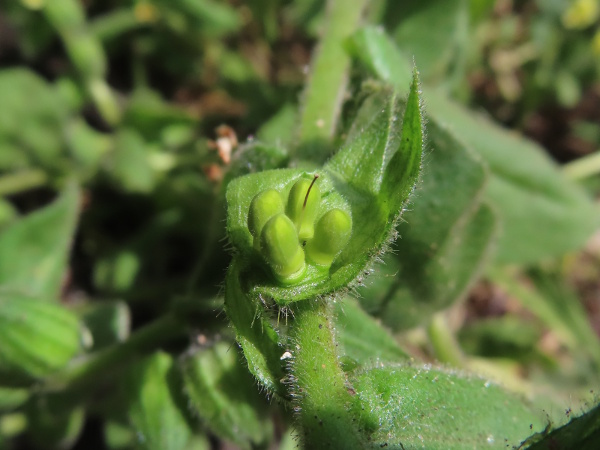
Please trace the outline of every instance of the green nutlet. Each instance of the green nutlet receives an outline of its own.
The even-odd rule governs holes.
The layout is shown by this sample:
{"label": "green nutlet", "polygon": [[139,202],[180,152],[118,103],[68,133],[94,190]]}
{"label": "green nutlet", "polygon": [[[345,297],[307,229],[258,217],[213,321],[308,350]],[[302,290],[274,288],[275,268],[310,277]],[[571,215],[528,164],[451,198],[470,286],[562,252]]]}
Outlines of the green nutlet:
{"label": "green nutlet", "polygon": [[260,240],[260,248],[263,256],[279,280],[285,282],[292,282],[296,281],[304,275],[305,266],[304,253],[299,243],[294,223],[284,214],[279,214],[269,220],[262,229]]}
{"label": "green nutlet", "polygon": [[251,201],[248,219],[248,227],[251,233],[254,237],[254,247],[258,250],[260,246],[260,238],[263,227],[270,219],[284,211],[283,201],[279,192],[273,189],[268,189],[256,195]]}
{"label": "green nutlet", "polygon": [[348,213],[340,209],[335,208],[324,214],[318,222],[315,228],[314,238],[306,244],[306,254],[308,259],[315,264],[322,266],[330,266],[335,258],[346,245],[350,238],[352,230],[352,220]]}
{"label": "green nutlet", "polygon": [[298,238],[301,240],[311,239],[314,234],[314,224],[321,200],[321,195],[319,187],[315,182],[318,178],[316,174],[314,179],[310,180],[303,178],[299,179],[293,186],[289,194],[286,212],[298,230]]}

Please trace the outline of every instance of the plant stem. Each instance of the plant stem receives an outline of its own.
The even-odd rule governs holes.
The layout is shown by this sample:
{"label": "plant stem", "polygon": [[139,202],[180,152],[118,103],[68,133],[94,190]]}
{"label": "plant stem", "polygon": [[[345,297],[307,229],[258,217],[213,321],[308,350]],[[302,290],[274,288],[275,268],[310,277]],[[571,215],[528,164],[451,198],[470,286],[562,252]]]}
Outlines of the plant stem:
{"label": "plant stem", "polygon": [[171,340],[185,334],[185,326],[173,315],[166,315],[134,332],[124,343],[114,345],[89,356],[84,360],[70,366],[46,380],[42,388],[49,391],[68,389],[76,389],[88,386],[100,380],[105,381],[109,375],[122,365],[134,361],[136,356],[153,350]]}
{"label": "plant stem", "polygon": [[442,312],[434,315],[428,327],[427,331],[436,356],[439,361],[445,363],[450,364],[455,367],[461,368],[465,367],[464,356],[459,346],[453,333],[450,329],[447,322],[445,314]]}
{"label": "plant stem", "polygon": [[573,161],[563,166],[563,173],[569,178],[576,180],[580,180],[600,173],[600,150]]}
{"label": "plant stem", "polygon": [[298,309],[294,311],[294,321],[290,329],[293,357],[290,366],[294,402],[299,411],[305,448],[317,449],[330,448],[358,449],[363,448],[358,434],[353,424],[350,409],[354,401],[344,373],[338,362],[331,318],[333,313],[327,300],[308,300],[299,303]]}
{"label": "plant stem", "polygon": [[26,190],[42,186],[48,181],[47,173],[40,169],[27,169],[11,174],[7,174],[0,177],[0,197],[3,196],[13,195]]}
{"label": "plant stem", "polygon": [[351,61],[344,48],[344,42],[355,30],[359,24],[364,7],[368,4],[368,0],[329,0],[327,4],[327,17],[324,33],[313,56],[311,70],[304,95],[300,124],[300,136],[303,143],[308,143],[316,141],[329,141],[333,136],[343,100],[347,82],[347,75]]}

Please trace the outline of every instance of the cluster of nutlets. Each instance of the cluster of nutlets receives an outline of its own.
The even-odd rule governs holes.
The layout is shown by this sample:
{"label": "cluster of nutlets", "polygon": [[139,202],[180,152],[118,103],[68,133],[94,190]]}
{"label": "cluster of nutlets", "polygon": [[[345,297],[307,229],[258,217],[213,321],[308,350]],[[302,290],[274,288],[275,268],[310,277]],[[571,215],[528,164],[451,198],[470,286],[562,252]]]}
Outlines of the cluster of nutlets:
{"label": "cluster of nutlets", "polygon": [[270,267],[276,278],[283,283],[292,284],[302,280],[306,271],[307,262],[320,268],[329,268],[336,257],[349,241],[352,229],[352,220],[348,213],[338,208],[333,208],[325,212],[317,219],[321,202],[321,194],[317,183],[318,174],[312,179],[300,178],[291,189],[285,206],[281,193],[274,189],[265,190],[256,195],[251,202],[248,220],[248,227],[254,238],[253,245]]}

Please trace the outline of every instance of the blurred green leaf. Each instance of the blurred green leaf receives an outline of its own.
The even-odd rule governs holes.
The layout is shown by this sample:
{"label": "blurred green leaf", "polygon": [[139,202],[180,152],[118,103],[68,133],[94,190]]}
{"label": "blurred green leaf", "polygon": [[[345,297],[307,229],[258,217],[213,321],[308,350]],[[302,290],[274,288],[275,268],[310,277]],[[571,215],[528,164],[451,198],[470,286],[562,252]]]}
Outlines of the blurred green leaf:
{"label": "blurred green leaf", "polygon": [[62,97],[41,78],[32,71],[21,68],[12,68],[0,70],[0,98],[2,98],[2,107],[0,111],[0,169],[11,169],[24,168],[31,165],[40,165],[46,168],[55,170],[63,166],[64,162],[62,158],[64,142],[62,134],[70,112]]}
{"label": "blurred green leaf", "polygon": [[80,197],[78,188],[74,184],[70,184],[55,202],[16,221],[0,234],[0,286],[5,289],[9,288],[48,300],[55,300],[59,298],[65,270],[79,212]]}
{"label": "blurred green leaf", "polygon": [[110,175],[126,190],[134,192],[147,193],[154,188],[155,181],[155,175],[149,162],[149,154],[147,144],[135,129],[127,128],[121,128],[116,136],[114,152],[111,154],[110,167]]}
{"label": "blurred green leaf", "polygon": [[76,316],[68,310],[45,299],[41,300],[3,290],[0,293],[0,384],[11,386],[24,386],[48,375],[63,367],[81,350],[84,330]]}
{"label": "blurred green leaf", "polygon": [[129,96],[123,119],[123,126],[127,127],[136,131],[149,141],[160,139],[170,126],[175,125],[193,127],[197,121],[192,115],[183,109],[165,101],[158,93],[149,89],[144,88],[142,89],[137,89]]}
{"label": "blurred green leaf", "polygon": [[220,342],[210,349],[199,350],[182,360],[182,367],[185,383],[185,390],[191,407],[197,416],[207,425],[210,430],[220,437],[234,443],[242,449],[248,449],[266,446],[272,438],[273,431],[271,422],[267,414],[267,408],[245,366],[241,364],[240,357],[230,343]]}
{"label": "blurred green leaf", "polygon": [[147,358],[132,365],[123,379],[122,390],[128,401],[127,416],[136,433],[137,447],[148,450],[182,450],[187,448],[187,443],[191,434],[182,406],[177,400],[181,387],[176,380],[173,361],[170,355],[162,352],[157,352]]}
{"label": "blurred green leaf", "polygon": [[356,395],[353,409],[359,415],[361,424],[375,446],[391,448],[421,448],[447,450],[471,448],[505,449],[509,446],[516,446],[533,431],[545,428],[540,413],[532,410],[518,397],[503,390],[492,382],[437,368],[400,365],[369,369],[354,375],[352,381]]}
{"label": "blurred green leaf", "polygon": [[174,12],[178,12],[186,21],[190,21],[193,28],[197,27],[204,34],[217,37],[237,31],[242,24],[241,16],[233,7],[225,3],[218,2],[211,0],[178,0],[174,1],[166,0],[160,0],[156,2],[164,15],[168,15]]}
{"label": "blurred green leaf", "polygon": [[464,0],[411,0],[402,2],[389,2],[384,21],[399,19],[398,23],[392,33],[399,48],[412,59],[419,68],[423,80],[430,81],[447,79],[448,68],[459,60],[460,52],[464,52],[463,40],[468,28],[468,2]]}
{"label": "blurred green leaf", "polygon": [[[448,129],[463,142],[481,156],[490,169],[491,176],[484,195],[498,214],[501,224],[501,232],[496,254],[496,262],[526,264],[548,257],[555,256],[580,247],[595,229],[600,221],[600,217],[590,200],[579,187],[565,178],[537,145],[530,141],[510,133],[482,116],[474,113],[447,98],[441,91],[432,88],[426,90],[425,98],[430,121]],[[387,60],[392,63],[399,61],[397,50],[386,35],[373,28],[365,28],[352,38],[358,43],[349,47],[354,57],[377,76],[395,85],[400,92],[405,92],[405,85],[396,85],[396,80],[403,80],[407,77],[406,64],[386,65]],[[365,48],[370,52],[356,52]]]}
{"label": "blurred green leaf", "polygon": [[499,127],[485,118],[474,114],[440,95],[429,95],[427,101],[433,119],[446,124],[465,142],[479,153],[489,166],[492,174],[485,196],[496,208],[502,221],[502,230],[496,256],[497,263],[512,263],[527,264],[576,249],[584,244],[600,222],[600,216],[591,201],[580,188],[565,177],[536,144]]}
{"label": "blurred green leaf", "polygon": [[458,335],[462,348],[469,353],[489,357],[506,357],[531,362],[535,356],[535,347],[542,335],[541,329],[529,319],[520,318],[512,315],[504,316],[475,321],[461,329]]}
{"label": "blurred green leaf", "polygon": [[341,301],[336,302],[335,309],[335,328],[337,335],[337,341],[341,347],[338,352],[343,355],[342,359],[345,369],[353,368],[357,365],[366,365],[384,362],[397,362],[405,360],[409,357],[398,345],[392,336],[376,321],[362,310],[358,301],[347,296]]}

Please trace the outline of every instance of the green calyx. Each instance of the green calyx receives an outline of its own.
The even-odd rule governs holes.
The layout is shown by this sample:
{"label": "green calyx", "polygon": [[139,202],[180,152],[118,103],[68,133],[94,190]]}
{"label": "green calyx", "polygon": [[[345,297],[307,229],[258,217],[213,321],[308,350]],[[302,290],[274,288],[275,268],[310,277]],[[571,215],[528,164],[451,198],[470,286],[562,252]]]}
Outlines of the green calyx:
{"label": "green calyx", "polygon": [[315,174],[312,180],[304,176],[299,178],[290,188],[284,213],[285,188],[280,192],[274,189],[264,190],[253,197],[249,208],[247,224],[253,239],[253,247],[267,264],[278,281],[286,285],[294,284],[301,281],[306,277],[308,264],[315,267],[318,273],[323,273],[323,269],[328,269],[336,257],[349,241],[352,229],[352,221],[349,213],[321,199],[321,190],[317,183],[319,176]]}

